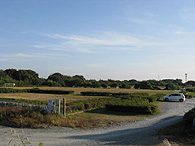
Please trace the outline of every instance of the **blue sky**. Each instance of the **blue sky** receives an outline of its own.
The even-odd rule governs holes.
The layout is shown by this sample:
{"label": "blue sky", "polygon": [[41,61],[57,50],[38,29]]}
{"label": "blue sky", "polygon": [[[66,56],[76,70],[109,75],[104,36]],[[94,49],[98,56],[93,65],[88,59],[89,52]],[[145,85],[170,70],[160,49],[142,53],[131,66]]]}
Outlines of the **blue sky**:
{"label": "blue sky", "polygon": [[184,79],[187,72],[189,80],[195,80],[195,0],[54,0],[0,0],[0,69],[6,69],[10,68],[21,69],[31,69],[39,73],[39,76],[46,78],[51,74],[55,72],[59,72],[65,75],[82,75],[88,79],[106,79],[125,80],[134,79],[138,80],[159,79]]}

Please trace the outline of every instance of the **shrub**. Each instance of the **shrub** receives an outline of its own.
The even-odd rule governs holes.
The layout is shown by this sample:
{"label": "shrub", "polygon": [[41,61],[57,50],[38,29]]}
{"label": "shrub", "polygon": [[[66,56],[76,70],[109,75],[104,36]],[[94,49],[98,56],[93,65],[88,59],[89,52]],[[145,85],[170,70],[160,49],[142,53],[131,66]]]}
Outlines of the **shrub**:
{"label": "shrub", "polygon": [[132,97],[148,97],[150,95],[147,93],[132,93],[132,95],[131,93]]}
{"label": "shrub", "polygon": [[161,100],[163,100],[163,97],[166,95],[164,94],[157,94],[153,95],[149,96],[151,97],[147,97],[147,98],[149,102],[153,102]]}
{"label": "shrub", "polygon": [[27,91],[27,89],[20,89],[6,88],[0,88],[0,93],[26,93]]}
{"label": "shrub", "polygon": [[29,89],[28,92],[31,93],[40,93],[53,94],[73,94],[74,92],[75,91],[71,91],[57,90],[43,90],[36,88],[32,89]]}
{"label": "shrub", "polygon": [[195,119],[195,108],[192,109],[186,113],[185,114],[183,118],[183,119],[186,124],[187,125],[188,125],[192,126],[193,120],[194,117]]}
{"label": "shrub", "polygon": [[96,92],[90,91],[88,92],[81,92],[80,94],[84,96],[112,96],[116,97],[121,96],[127,96],[128,94],[128,96],[132,94],[130,93],[120,93],[122,92],[118,93],[106,92]]}
{"label": "shrub", "polygon": [[106,107],[104,106],[112,100],[109,98],[110,99],[106,98],[100,98],[98,99],[91,99],[79,101],[71,102],[72,103],[67,103],[67,112],[81,111],[86,110],[101,108]]}
{"label": "shrub", "polygon": [[1,108],[0,109],[0,124],[3,125],[12,127],[25,128],[45,128],[50,126],[54,126],[73,127],[92,127],[97,123],[95,122],[97,121],[88,119],[77,117],[66,117],[59,115],[49,114],[49,115],[38,112],[35,112],[31,110],[27,110],[23,108],[5,107]]}
{"label": "shrub", "polygon": [[75,91],[71,91],[57,90],[42,90],[38,88],[30,89],[20,89],[6,88],[0,88],[0,93],[39,93],[54,94],[73,94],[74,92]]}
{"label": "shrub", "polygon": [[128,112],[132,113],[151,114],[155,112],[156,112],[157,108],[157,106],[150,104],[149,104],[147,100],[142,98],[135,98],[133,99],[125,99],[117,101],[112,102],[108,104],[106,104],[106,109],[112,111]]}
{"label": "shrub", "polygon": [[66,108],[67,112],[79,111],[83,111],[85,108],[84,103],[81,101],[78,101],[74,102],[68,103]]}

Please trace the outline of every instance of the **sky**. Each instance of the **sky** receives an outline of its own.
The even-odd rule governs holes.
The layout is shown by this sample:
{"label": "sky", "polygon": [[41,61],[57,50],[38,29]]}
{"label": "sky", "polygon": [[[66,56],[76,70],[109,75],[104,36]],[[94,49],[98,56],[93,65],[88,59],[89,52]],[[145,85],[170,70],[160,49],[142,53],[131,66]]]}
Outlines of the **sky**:
{"label": "sky", "polygon": [[82,75],[87,79],[105,80],[109,79],[120,80],[131,80],[129,79],[143,80],[156,79],[154,80],[169,79],[180,79],[185,80],[185,73],[188,73],[188,80],[195,80],[195,0],[54,0],[0,0],[0,69],[4,70],[12,68],[17,69],[30,69],[36,71],[40,77],[45,78],[54,73],[58,72],[64,75],[74,76],[75,75]]}

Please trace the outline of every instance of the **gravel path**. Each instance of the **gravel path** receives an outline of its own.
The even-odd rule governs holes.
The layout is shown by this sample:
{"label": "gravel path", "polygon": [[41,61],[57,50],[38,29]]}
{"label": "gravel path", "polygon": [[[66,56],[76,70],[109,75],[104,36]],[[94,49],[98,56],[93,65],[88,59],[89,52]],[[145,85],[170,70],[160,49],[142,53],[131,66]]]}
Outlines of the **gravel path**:
{"label": "gravel path", "polygon": [[21,141],[25,142],[30,141],[33,146],[37,146],[41,142],[46,146],[95,146],[105,145],[106,146],[140,145],[157,145],[162,144],[163,140],[153,136],[157,130],[166,126],[172,124],[181,120],[185,112],[189,111],[191,109],[195,106],[195,99],[189,99],[182,103],[178,102],[169,102],[165,104],[162,108],[163,113],[155,117],[147,119],[141,121],[120,126],[104,128],[84,130],[79,129],[65,128],[60,128],[54,127],[56,128],[38,129],[22,129],[12,128],[0,126],[0,146],[7,146],[10,141],[10,145],[14,145],[14,144],[18,145],[22,143]]}

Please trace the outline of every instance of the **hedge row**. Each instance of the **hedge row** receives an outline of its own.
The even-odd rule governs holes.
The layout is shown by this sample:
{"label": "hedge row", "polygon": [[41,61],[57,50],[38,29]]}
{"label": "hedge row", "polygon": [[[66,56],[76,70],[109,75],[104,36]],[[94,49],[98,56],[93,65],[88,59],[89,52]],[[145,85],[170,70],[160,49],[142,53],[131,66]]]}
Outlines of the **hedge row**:
{"label": "hedge row", "polygon": [[183,118],[183,120],[186,124],[187,125],[192,126],[193,124],[193,120],[195,117],[195,107],[193,108],[189,111],[186,113],[185,114]]}
{"label": "hedge row", "polygon": [[28,89],[28,92],[31,93],[40,93],[53,94],[72,94],[75,92],[73,91],[58,90],[48,90],[34,89]]}
{"label": "hedge row", "polygon": [[157,111],[158,107],[156,105],[150,104],[149,104],[148,100],[139,98],[134,98],[132,99],[125,99],[117,101],[111,102],[110,103],[106,105],[106,110],[120,112],[128,112],[132,113],[147,114],[151,114]]}
{"label": "hedge row", "polygon": [[105,92],[97,92],[89,91],[87,92],[81,92],[80,94],[84,96],[114,96],[115,97],[120,96],[124,96],[139,97],[145,97],[150,95],[147,93],[126,93],[118,92],[120,93]]}
{"label": "hedge row", "polygon": [[5,88],[0,88],[0,93],[27,93],[28,92],[27,89],[19,89]]}
{"label": "hedge row", "polygon": [[81,92],[80,94],[84,96],[121,96],[132,95],[129,93],[119,93],[105,92],[97,92],[90,91],[86,92]]}
{"label": "hedge row", "polygon": [[31,89],[19,89],[5,88],[0,88],[0,93],[38,93],[53,94],[73,94],[74,92],[75,91],[71,91],[57,90],[42,90],[37,88]]}
{"label": "hedge row", "polygon": [[67,112],[82,111],[93,109],[104,108],[106,104],[107,104],[113,99],[109,98],[101,98],[97,99],[91,99],[79,101],[71,102],[72,103],[67,103],[67,107],[66,108]]}

